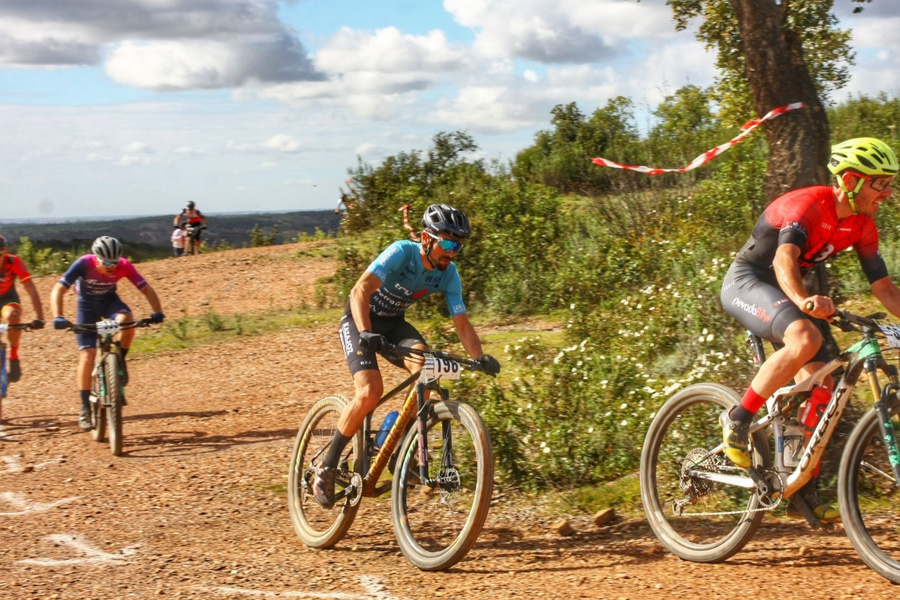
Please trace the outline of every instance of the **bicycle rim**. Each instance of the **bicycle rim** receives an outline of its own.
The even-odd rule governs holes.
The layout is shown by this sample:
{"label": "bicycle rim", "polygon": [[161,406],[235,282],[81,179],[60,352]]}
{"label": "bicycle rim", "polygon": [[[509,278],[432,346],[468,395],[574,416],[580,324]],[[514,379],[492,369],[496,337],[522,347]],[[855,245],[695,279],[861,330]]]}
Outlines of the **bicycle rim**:
{"label": "bicycle rim", "polygon": [[441,481],[437,490],[422,484],[419,471],[418,432],[415,423],[400,445],[398,465],[392,485],[392,520],[400,548],[413,564],[423,570],[443,570],[455,564],[467,554],[479,536],[489,510],[493,484],[493,458],[489,434],[479,415],[468,405],[451,402],[436,402],[431,407],[426,430],[429,479]]}
{"label": "bicycle rim", "polygon": [[109,437],[109,444],[111,452],[115,457],[121,455],[123,443],[122,428],[122,393],[120,373],[120,359],[116,354],[110,353],[103,358],[103,367],[105,371],[107,392],[106,415],[108,419]]}
{"label": "bicycle rim", "polygon": [[849,539],[865,563],[882,576],[895,583],[900,583],[900,512],[898,508],[900,493],[894,482],[894,475],[875,411],[871,410],[863,416],[849,437],[842,458],[839,472],[838,497],[843,524]]}
{"label": "bicycle rim", "polygon": [[[291,454],[288,487],[289,510],[295,532],[306,545],[315,548],[327,548],[333,546],[343,538],[354,520],[359,504],[352,504],[349,496],[328,509],[321,507],[312,496],[312,483],[315,466],[323,459],[337,428],[337,422],[344,407],[349,402],[343,396],[332,396],[319,401],[310,411],[300,428]],[[338,467],[341,471],[336,478],[335,492],[338,496],[349,484],[349,474],[356,466],[358,453],[363,446],[362,433],[358,431],[343,454],[348,458]]]}
{"label": "bicycle rim", "polygon": [[[708,451],[722,443],[722,431],[718,418],[723,410],[738,403],[737,395],[726,387],[713,384],[699,384],[684,389],[666,402],[660,409],[649,428],[642,451],[640,471],[642,500],[648,520],[656,536],[667,548],[682,559],[698,562],[720,562],[735,554],[752,538],[762,519],[764,512],[748,512],[759,508],[759,498],[754,491],[706,480],[689,474],[698,470],[742,475],[743,471],[735,468],[721,452],[710,455]],[[768,445],[760,432],[752,439],[754,467],[760,468],[769,465]],[[676,503],[683,509],[680,515],[676,512]]]}

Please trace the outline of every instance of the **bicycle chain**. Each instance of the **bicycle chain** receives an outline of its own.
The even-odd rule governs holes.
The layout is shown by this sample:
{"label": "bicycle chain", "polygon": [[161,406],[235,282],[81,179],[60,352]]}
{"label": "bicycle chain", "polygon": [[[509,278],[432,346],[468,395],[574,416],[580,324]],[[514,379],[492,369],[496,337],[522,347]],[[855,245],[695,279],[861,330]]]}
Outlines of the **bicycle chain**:
{"label": "bicycle chain", "polygon": [[[743,510],[712,512],[690,513],[685,514],[683,511],[683,504],[680,512],[678,508],[679,501],[673,501],[673,510],[677,516],[699,517],[700,516],[721,516],[771,511],[778,507],[781,503],[784,497],[779,494],[774,504],[765,506],[760,508]],[[781,485],[780,488],[784,490],[784,481],[780,474],[775,471],[770,470],[767,472],[773,474],[778,478]],[[738,471],[744,470],[737,467],[725,467],[726,469]],[[760,502],[763,502],[763,498],[759,498]]]}

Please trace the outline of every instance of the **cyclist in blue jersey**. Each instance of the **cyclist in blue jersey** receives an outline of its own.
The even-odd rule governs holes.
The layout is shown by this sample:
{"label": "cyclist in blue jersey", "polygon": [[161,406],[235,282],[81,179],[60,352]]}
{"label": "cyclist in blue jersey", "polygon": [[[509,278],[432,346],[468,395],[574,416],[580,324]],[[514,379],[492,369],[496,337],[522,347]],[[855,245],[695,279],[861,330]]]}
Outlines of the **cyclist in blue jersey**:
{"label": "cyclist in blue jersey", "polygon": [[[355,385],[355,396],[338,419],[337,430],[313,482],[313,491],[316,501],[327,509],[334,505],[334,474],[343,451],[383,393],[383,381],[375,355],[387,342],[427,350],[427,345],[419,331],[405,320],[405,310],[416,301],[431,294],[443,292],[452,319],[462,344],[468,354],[481,362],[485,371],[491,374],[500,373],[500,363],[483,352],[480,340],[467,316],[459,275],[452,261],[470,235],[470,223],[464,212],[444,204],[433,204],[425,211],[422,222],[423,228],[420,242],[406,240],[394,242],[375,259],[353,287],[339,330],[341,344]],[[399,359],[391,362],[413,373],[422,368],[419,364]]]}

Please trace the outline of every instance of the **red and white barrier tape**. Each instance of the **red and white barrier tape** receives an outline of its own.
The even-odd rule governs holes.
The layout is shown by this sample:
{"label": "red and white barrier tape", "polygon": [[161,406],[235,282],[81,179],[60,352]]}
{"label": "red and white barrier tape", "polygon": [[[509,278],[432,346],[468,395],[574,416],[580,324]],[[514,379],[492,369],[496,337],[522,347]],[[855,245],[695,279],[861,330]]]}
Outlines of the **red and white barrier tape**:
{"label": "red and white barrier tape", "polygon": [[804,103],[798,102],[773,109],[761,118],[750,120],[741,127],[742,132],[730,141],[705,152],[697,157],[686,166],[682,168],[657,168],[642,166],[623,165],[603,158],[595,158],[591,161],[596,165],[636,171],[650,175],[673,172],[686,172],[694,169],[708,162],[725,151],[739,143],[756,128],[763,123],[789,112],[806,107]]}
{"label": "red and white barrier tape", "polygon": [[399,210],[403,212],[403,223],[405,228],[409,230],[411,239],[414,241],[420,241],[419,237],[416,233],[415,229],[410,225],[408,216],[408,212],[411,205],[407,204],[401,206]]}

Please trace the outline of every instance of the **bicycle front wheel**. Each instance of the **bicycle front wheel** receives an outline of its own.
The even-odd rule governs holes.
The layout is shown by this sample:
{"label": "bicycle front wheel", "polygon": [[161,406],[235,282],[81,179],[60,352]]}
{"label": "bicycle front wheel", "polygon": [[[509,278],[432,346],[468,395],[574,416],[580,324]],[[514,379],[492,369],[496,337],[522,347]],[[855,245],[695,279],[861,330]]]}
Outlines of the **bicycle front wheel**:
{"label": "bicycle front wheel", "polygon": [[103,367],[106,379],[107,395],[105,407],[109,430],[109,444],[111,452],[115,457],[121,455],[123,443],[122,422],[121,358],[117,354],[109,353],[103,357]]}
{"label": "bicycle front wheel", "polygon": [[399,545],[404,554],[420,569],[430,571],[447,569],[462,559],[472,547],[481,531],[489,510],[493,486],[493,458],[490,438],[486,427],[477,412],[468,405],[454,402],[436,402],[430,406],[425,435],[428,467],[428,485],[420,479],[418,431],[415,422],[400,446],[398,465],[394,473],[391,502],[393,523]]}
{"label": "bicycle front wheel", "polygon": [[[874,410],[869,410],[855,427],[847,441],[839,469],[838,498],[844,528],[851,542],[865,563],[882,576],[895,583],[900,583],[900,514],[897,507],[900,497],[886,446],[882,437],[877,414]],[[897,414],[897,408],[893,408],[892,414]]]}
{"label": "bicycle front wheel", "polygon": [[[102,442],[105,441],[107,424],[107,414],[104,404],[104,386],[108,386],[108,381],[101,385],[100,376],[99,372],[94,378],[92,385],[92,393],[91,400],[89,404],[91,424],[92,425],[91,436],[94,441]],[[105,372],[101,375],[105,380],[106,376]]]}
{"label": "bicycle front wheel", "polygon": [[[652,422],[645,439],[641,457],[640,476],[642,501],[650,526],[659,540],[672,552],[683,559],[697,562],[712,563],[724,561],[742,549],[755,533],[763,517],[757,492],[753,490],[714,481],[706,476],[729,475],[747,477],[743,470],[734,466],[721,450],[722,432],[718,417],[722,411],[739,403],[739,398],[733,390],[716,384],[697,384],[681,390],[661,407]],[[761,468],[769,465],[769,450],[766,438],[758,431],[751,441],[754,467]]]}
{"label": "bicycle front wheel", "polygon": [[[307,546],[315,548],[330,548],[343,538],[354,520],[358,507],[360,490],[349,489],[353,473],[358,473],[363,461],[358,459],[363,449],[363,433],[358,431],[345,451],[335,479],[335,494],[338,499],[333,508],[327,509],[318,504],[312,493],[312,485],[316,466],[322,461],[337,429],[337,422],[348,400],[342,396],[331,396],[319,401],[310,411],[300,428],[291,455],[288,484],[289,509],[295,532]],[[361,485],[360,472],[357,483]]]}

